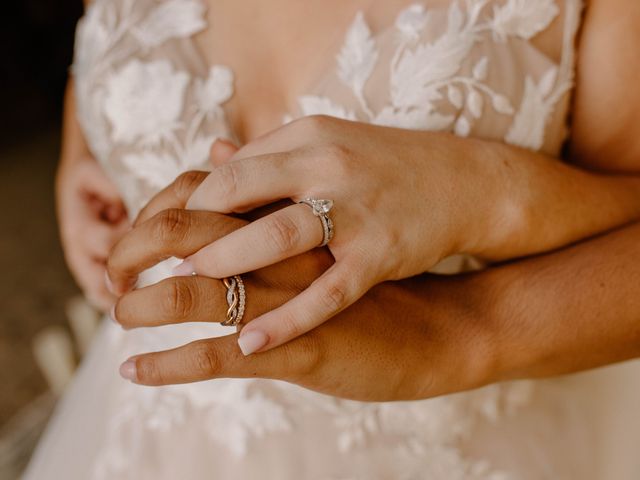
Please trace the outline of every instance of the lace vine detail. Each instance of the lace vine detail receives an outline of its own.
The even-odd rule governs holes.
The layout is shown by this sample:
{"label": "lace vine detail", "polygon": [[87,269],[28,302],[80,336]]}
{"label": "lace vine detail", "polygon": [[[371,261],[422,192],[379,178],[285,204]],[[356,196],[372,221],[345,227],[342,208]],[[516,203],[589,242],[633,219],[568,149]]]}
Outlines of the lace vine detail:
{"label": "lace vine detail", "polygon": [[[210,146],[218,136],[228,136],[223,105],[233,94],[234,75],[228,67],[219,65],[211,67],[206,78],[195,77],[189,72],[175,68],[168,59],[140,60],[168,41],[191,37],[206,27],[204,4],[199,0],[165,0],[147,12],[132,0],[118,2],[96,1],[89,8],[78,29],[74,72],[78,80],[79,116],[91,142],[92,151],[104,162],[119,145],[125,146],[130,150],[119,159],[133,176],[139,177],[153,190],[160,190],[184,171],[203,168],[207,161]],[[204,128],[205,123],[217,128]]]}
{"label": "lace vine detail", "polygon": [[[560,11],[553,0],[530,2],[523,0],[509,0],[500,6],[495,5],[491,16],[483,19],[481,14],[489,0],[465,0],[465,9],[460,9],[460,2],[454,0],[448,9],[446,28],[438,38],[425,42],[420,41],[421,36],[435,28],[436,21],[433,14],[421,3],[412,4],[399,13],[394,24],[397,44],[389,69],[390,103],[375,113],[365,98],[365,87],[377,66],[379,54],[375,39],[362,14],[358,14],[347,32],[344,44],[337,58],[339,80],[350,89],[359,107],[360,113],[335,103],[329,97],[313,95],[301,96],[298,100],[302,115],[323,114],[351,120],[357,119],[380,125],[402,128],[438,131],[451,130],[459,136],[470,136],[474,122],[481,118],[487,105],[499,114],[515,118],[504,139],[509,143],[537,150],[542,147],[546,122],[556,103],[571,85],[571,78],[556,86],[557,68],[553,66],[537,83],[531,76],[527,76],[521,105],[517,114],[508,97],[494,90],[488,81],[491,59],[487,56],[478,57],[468,73],[462,73],[464,64],[469,60],[473,47],[489,33],[496,42],[506,42],[510,37],[528,40],[548,27]],[[442,113],[451,109],[456,113]]]}
{"label": "lace vine detail", "polygon": [[[392,27],[395,43],[390,61],[384,61],[379,38],[373,34],[361,12],[350,26],[337,59],[336,78],[350,93],[352,101],[339,104],[330,93],[302,95],[298,100],[302,115],[321,114],[403,128],[451,131],[464,137],[491,111],[507,123],[504,141],[536,150],[543,146],[547,121],[557,103],[571,86],[570,32],[564,36],[564,65],[551,67],[540,76],[523,74],[523,92],[519,102],[491,84],[499,72],[490,55],[476,55],[474,47],[483,42],[525,42],[548,27],[559,12],[554,0],[508,0],[494,3],[490,12],[488,0],[453,1],[444,13],[415,3],[400,11]],[[174,57],[160,53],[170,42],[184,40],[206,28],[203,3],[198,0],[94,0],[78,29],[75,67],[78,114],[93,152],[110,169],[120,168],[119,181],[135,208],[184,171],[205,165],[209,147],[217,136],[231,136],[222,106],[234,95],[234,75],[227,66],[203,67],[204,76],[185,69]],[[338,454],[364,451],[384,439],[394,445],[389,449],[406,471],[402,479],[441,478],[444,471],[447,479],[500,480],[509,478],[483,462],[464,459],[457,445],[471,432],[477,420],[494,421],[528,403],[530,384],[496,385],[474,392],[422,402],[391,404],[370,404],[341,401],[286,384],[256,380],[222,380],[214,382],[150,390],[128,385],[116,394],[117,413],[109,423],[104,451],[97,462],[94,479],[119,478],[139,453],[139,439],[150,432],[167,432],[185,425],[195,415],[198,425],[215,444],[241,459],[251,451],[252,443],[272,434],[285,434],[299,428],[309,416],[322,417]],[[385,75],[388,86],[382,106],[375,108],[370,87],[372,78]],[[168,275],[169,268],[157,268],[155,282]],[[437,31],[439,35],[425,42],[424,37]],[[202,338],[212,333],[202,329]],[[126,342],[121,335],[114,342]],[[152,341],[144,347],[156,348]]]}

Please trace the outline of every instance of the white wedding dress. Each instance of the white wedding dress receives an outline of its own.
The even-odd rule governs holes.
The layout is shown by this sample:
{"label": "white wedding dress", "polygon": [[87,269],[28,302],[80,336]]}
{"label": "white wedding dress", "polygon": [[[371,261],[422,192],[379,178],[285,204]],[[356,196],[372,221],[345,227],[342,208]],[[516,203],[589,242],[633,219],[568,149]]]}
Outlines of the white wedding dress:
{"label": "white wedding dress", "polygon": [[[640,479],[637,367],[634,363],[554,380],[493,385],[476,391],[429,400],[400,403],[359,403],[317,394],[287,383],[260,379],[225,379],[186,385],[151,388],[134,385],[118,377],[118,364],[132,354],[176,346],[192,340],[231,333],[217,324],[189,324],[126,332],[106,320],[73,384],[61,402],[24,478],[28,480],[307,479],[311,480],[384,479],[416,480],[599,479]],[[574,73],[574,38],[582,17],[580,0],[465,0],[431,8],[428,2],[408,4],[380,31],[371,31],[364,11],[353,20],[334,64],[284,120],[319,113],[402,128],[440,130],[511,143],[558,157],[567,133],[567,114]],[[209,147],[217,136],[236,140],[225,119],[224,103],[234,95],[234,75],[225,65],[207,65],[192,36],[207,28],[204,4],[198,0],[95,0],[79,25],[74,68],[79,119],[93,153],[119,186],[132,217],[159,190],[185,170],[206,168]],[[562,58],[557,64],[529,42],[555,20],[563,23]],[[448,258],[438,269],[452,273],[469,267],[470,258]],[[147,272],[145,282],[155,282],[169,274],[171,261]]]}

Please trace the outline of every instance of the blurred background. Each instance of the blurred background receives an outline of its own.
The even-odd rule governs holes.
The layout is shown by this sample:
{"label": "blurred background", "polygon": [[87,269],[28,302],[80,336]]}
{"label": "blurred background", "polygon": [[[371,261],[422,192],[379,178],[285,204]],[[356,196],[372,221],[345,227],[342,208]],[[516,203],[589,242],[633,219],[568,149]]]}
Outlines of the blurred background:
{"label": "blurred background", "polygon": [[[26,461],[55,400],[50,388],[56,381],[41,368],[43,356],[71,339],[68,317],[70,301],[79,293],[64,264],[55,221],[53,183],[59,148],[63,91],[72,57],[75,24],[82,12],[82,0],[21,0],[4,3],[3,27],[0,31],[0,77],[2,84],[0,91],[0,204],[3,208],[0,230],[0,402],[0,480],[14,480]],[[73,355],[78,355],[77,348],[73,347]]]}

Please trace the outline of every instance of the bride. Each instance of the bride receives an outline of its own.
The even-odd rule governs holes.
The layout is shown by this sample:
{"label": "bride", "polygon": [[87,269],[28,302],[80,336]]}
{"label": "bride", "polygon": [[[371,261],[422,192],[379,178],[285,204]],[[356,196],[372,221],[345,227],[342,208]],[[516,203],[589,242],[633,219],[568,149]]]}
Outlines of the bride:
{"label": "bride", "polygon": [[633,82],[639,73],[633,46],[639,44],[640,4],[632,0],[555,0],[307,1],[93,0],[79,26],[72,82],[67,100],[64,147],[58,180],[59,214],[68,263],[91,300],[111,314],[54,417],[24,477],[28,479],[541,479],[630,479],[638,476],[638,379],[636,363],[561,377],[557,376],[639,357],[638,249],[640,205],[638,110],[640,95]]}

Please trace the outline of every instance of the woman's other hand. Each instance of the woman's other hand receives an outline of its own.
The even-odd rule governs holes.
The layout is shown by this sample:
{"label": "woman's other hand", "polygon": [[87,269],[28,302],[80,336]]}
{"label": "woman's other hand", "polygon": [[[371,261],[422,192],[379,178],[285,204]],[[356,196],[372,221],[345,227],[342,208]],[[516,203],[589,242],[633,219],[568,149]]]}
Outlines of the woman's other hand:
{"label": "woman's other hand", "polygon": [[[266,377],[292,382],[320,392],[352,399],[378,401],[424,398],[476,387],[492,380],[493,357],[488,326],[480,314],[466,311],[471,296],[466,289],[453,288],[453,282],[467,281],[463,279],[434,280],[427,277],[393,284],[385,283],[374,288],[355,304],[324,324],[286,344],[262,353],[245,357],[237,346],[238,334],[212,339],[204,339],[167,351],[136,355],[121,366],[122,375],[138,384],[159,385],[190,382],[226,377]],[[155,197],[141,213],[134,228],[114,248],[108,262],[109,274],[117,291],[124,292],[114,310],[114,318],[126,328],[150,327],[187,322],[219,322],[226,319],[226,290],[221,280],[201,276],[177,276],[140,289],[128,290],[139,273],[170,256],[184,257],[206,245],[246,226],[247,221],[216,213],[182,209],[193,189],[209,174],[202,172],[189,172]],[[333,260],[327,249],[315,250],[244,275],[247,297],[243,329],[250,328],[253,319],[284,304],[299,293],[331,266]],[[260,338],[244,335],[244,340],[261,342]],[[464,300],[455,296],[466,291]]]}
{"label": "woman's other hand", "polygon": [[108,311],[117,299],[107,290],[105,282],[105,265],[110,250],[130,227],[126,211],[117,189],[94,158],[88,156],[78,160],[61,164],[58,174],[56,193],[59,224],[64,253],[69,267],[77,282],[89,301],[96,307],[103,311]]}
{"label": "woman's other hand", "polygon": [[[321,116],[303,118],[255,140],[235,153],[228,162],[217,162],[212,173],[194,193],[186,206],[193,210],[208,210],[226,214],[246,212],[281,199],[303,200],[307,197],[332,200],[336,203],[329,215],[335,226],[335,237],[328,245],[336,263],[307,289],[281,307],[266,313],[245,329],[243,335],[253,332],[265,339],[264,345],[252,344],[259,350],[245,349],[246,354],[278,346],[312,329],[342,311],[380,282],[405,278],[425,272],[446,256],[460,252],[473,253],[472,239],[489,236],[476,232],[491,223],[493,211],[483,211],[483,205],[500,203],[490,201],[494,191],[479,182],[475,163],[466,160],[465,153],[475,145],[454,136],[382,127]],[[294,204],[262,218],[206,246],[186,260],[175,272],[185,274],[193,271],[206,276],[221,278],[256,270],[313,249],[322,243],[324,235],[322,223],[307,204]],[[228,147],[221,145],[217,149],[225,152]]]}

